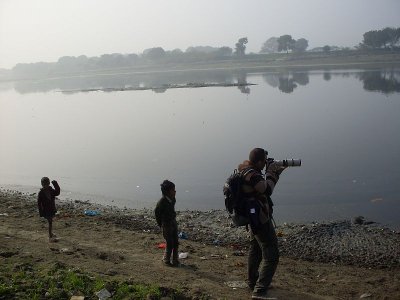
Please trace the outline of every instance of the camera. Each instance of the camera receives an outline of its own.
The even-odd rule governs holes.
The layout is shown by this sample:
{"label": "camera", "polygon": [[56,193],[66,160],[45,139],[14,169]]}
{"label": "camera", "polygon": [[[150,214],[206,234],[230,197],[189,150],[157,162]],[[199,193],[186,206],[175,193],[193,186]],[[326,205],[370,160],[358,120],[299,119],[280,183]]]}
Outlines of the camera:
{"label": "camera", "polygon": [[278,166],[283,167],[297,167],[301,166],[301,159],[290,159],[276,160],[273,158],[267,158],[267,163],[269,164],[274,163]]}
{"label": "camera", "polygon": [[297,167],[301,166],[301,159],[292,159],[276,160],[273,158],[268,158],[268,152],[267,150],[263,150],[265,151],[265,155],[267,166],[272,163],[275,163],[277,166],[282,167]]}

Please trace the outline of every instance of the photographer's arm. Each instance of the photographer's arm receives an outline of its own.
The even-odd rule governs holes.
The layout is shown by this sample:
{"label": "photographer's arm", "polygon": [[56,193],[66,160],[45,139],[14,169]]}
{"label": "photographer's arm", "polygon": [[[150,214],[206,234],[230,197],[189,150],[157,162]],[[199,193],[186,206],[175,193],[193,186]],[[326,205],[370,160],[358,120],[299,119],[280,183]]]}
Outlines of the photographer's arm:
{"label": "photographer's arm", "polygon": [[279,179],[279,177],[282,172],[285,168],[277,165],[271,162],[268,166],[266,173],[266,178],[255,185],[255,189],[260,193],[264,193],[269,196],[271,196],[275,187]]}

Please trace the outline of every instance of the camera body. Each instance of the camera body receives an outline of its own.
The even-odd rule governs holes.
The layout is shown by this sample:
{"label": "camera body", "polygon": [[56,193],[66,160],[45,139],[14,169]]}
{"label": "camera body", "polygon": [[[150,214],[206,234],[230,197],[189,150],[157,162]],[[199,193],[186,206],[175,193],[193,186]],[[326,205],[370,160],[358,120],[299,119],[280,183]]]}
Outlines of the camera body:
{"label": "camera body", "polygon": [[274,163],[279,166],[282,167],[297,167],[301,166],[301,159],[290,159],[276,160],[273,158],[267,158],[267,163],[269,164]]}

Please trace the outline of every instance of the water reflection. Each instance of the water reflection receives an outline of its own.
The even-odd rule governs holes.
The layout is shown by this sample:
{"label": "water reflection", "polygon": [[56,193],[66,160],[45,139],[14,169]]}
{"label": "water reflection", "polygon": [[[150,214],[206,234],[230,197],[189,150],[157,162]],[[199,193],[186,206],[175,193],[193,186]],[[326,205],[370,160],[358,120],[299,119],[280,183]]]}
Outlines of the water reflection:
{"label": "water reflection", "polygon": [[386,94],[396,93],[400,92],[400,71],[396,70],[386,70],[384,71],[367,71],[359,74],[359,78],[363,83],[363,88],[368,91],[377,91]]}
{"label": "water reflection", "polygon": [[[75,91],[93,89],[122,88],[147,88],[151,89],[156,93],[164,93],[170,85],[211,84],[238,84],[238,88],[241,93],[250,94],[251,89],[248,85],[248,77],[251,71],[245,70],[217,70],[213,71],[187,71],[155,72],[151,73],[147,72],[126,74],[104,74],[80,75],[68,77],[47,79],[43,80],[32,80],[18,81],[14,83],[14,89],[21,94],[36,92],[47,92],[55,90],[68,91]],[[261,74],[263,79],[270,87],[277,88],[284,93],[292,93],[301,86],[307,86],[310,82],[310,75],[314,78],[322,76],[323,80],[328,81],[335,77],[353,77],[362,81],[364,90],[375,92],[381,92],[385,94],[396,93],[400,92],[400,70],[396,69],[388,69],[357,71],[344,71],[329,69],[324,69],[323,71],[301,70],[288,70],[276,72],[269,71]],[[13,88],[10,84],[3,83],[1,86],[5,89]]]}
{"label": "water reflection", "polygon": [[273,87],[278,87],[279,90],[285,93],[292,93],[297,87],[299,85],[306,86],[309,82],[309,71],[303,71],[301,72],[288,72],[280,74],[272,73],[267,73],[263,74],[263,78],[266,83]]}

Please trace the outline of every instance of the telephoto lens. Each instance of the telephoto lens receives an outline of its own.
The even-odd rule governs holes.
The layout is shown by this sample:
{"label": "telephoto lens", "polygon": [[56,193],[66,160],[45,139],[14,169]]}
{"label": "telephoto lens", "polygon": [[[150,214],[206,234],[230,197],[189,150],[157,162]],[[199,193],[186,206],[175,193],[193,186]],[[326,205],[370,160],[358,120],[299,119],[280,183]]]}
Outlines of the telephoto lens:
{"label": "telephoto lens", "polygon": [[274,160],[274,163],[278,165],[278,166],[287,167],[297,167],[301,166],[301,159],[285,159],[283,160]]}

